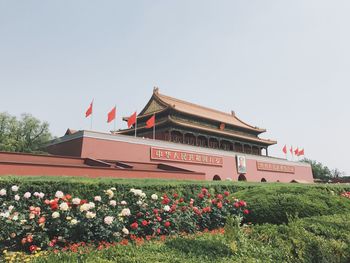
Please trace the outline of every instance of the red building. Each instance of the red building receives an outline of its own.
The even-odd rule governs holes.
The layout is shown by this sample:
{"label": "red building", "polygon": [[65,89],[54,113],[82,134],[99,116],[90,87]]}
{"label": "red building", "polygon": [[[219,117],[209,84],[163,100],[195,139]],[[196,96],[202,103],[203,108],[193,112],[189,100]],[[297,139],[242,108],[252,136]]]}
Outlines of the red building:
{"label": "red building", "polygon": [[[313,182],[312,170],[309,164],[294,162],[268,156],[268,147],[277,142],[259,137],[266,130],[248,124],[239,119],[234,112],[229,114],[214,110],[160,94],[158,89],[154,89],[151,99],[137,117],[137,127],[108,133],[102,133],[90,131],[76,131],[68,130],[64,136],[55,140],[46,148],[52,156],[46,156],[0,153],[0,174],[37,175],[68,175],[98,177],[151,178],[202,180],[242,180],[258,182]],[[146,127],[146,120],[155,115],[155,130]],[[135,138],[135,128],[138,130]]]}
{"label": "red building", "polygon": [[[296,181],[301,182],[313,182],[312,170],[309,164],[289,161],[268,156],[268,147],[277,142],[261,138],[258,136],[266,130],[248,124],[239,119],[233,112],[229,114],[214,110],[160,94],[156,87],[151,98],[137,118],[137,137],[135,137],[135,126],[128,129],[116,131],[110,134],[87,131],[73,132],[69,130],[65,136],[55,141],[48,147],[48,151],[52,154],[66,155],[84,158],[92,158],[110,163],[114,160],[121,162],[136,162],[148,164],[159,163],[173,167],[181,174],[181,170],[203,174],[201,179],[210,180],[245,180],[249,181],[286,182]],[[146,121],[155,114],[156,118],[155,140],[153,140],[153,129],[146,128]],[[175,173],[173,178],[179,178]]]}

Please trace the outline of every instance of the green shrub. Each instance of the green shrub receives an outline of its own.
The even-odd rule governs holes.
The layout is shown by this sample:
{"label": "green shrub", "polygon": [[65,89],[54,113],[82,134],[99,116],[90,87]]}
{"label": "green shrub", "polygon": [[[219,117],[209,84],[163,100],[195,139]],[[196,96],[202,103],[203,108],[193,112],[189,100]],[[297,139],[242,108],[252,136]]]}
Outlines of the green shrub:
{"label": "green shrub", "polygon": [[294,187],[283,185],[279,186],[274,184],[274,186],[264,187],[258,187],[237,192],[235,195],[239,198],[244,199],[249,205],[251,212],[246,218],[246,222],[259,223],[266,223],[279,224],[288,222],[288,215],[294,216],[296,215],[301,218],[322,215],[327,215],[348,212],[350,212],[350,201],[347,199],[331,193],[330,191],[321,190],[314,187]]}

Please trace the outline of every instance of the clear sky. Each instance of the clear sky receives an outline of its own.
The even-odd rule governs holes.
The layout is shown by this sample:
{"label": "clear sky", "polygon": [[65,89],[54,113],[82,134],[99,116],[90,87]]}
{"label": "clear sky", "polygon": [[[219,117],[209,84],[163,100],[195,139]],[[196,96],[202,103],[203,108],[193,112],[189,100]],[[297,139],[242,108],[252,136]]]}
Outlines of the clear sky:
{"label": "clear sky", "polygon": [[278,144],[270,148],[270,154],[281,157],[284,144],[305,147],[306,157],[320,161],[332,168],[338,168],[350,175],[350,120],[350,33],[350,0],[304,0],[282,1],[257,0],[245,1],[202,0],[94,1],[32,1],[0,0],[0,110],[18,116],[25,111],[40,119],[48,121],[52,132],[55,136],[62,136],[68,127],[74,129],[89,129],[89,121],[83,116],[91,100],[95,100],[94,129],[106,132],[114,127],[106,124],[107,112],[117,104],[118,116],[117,128],[126,128],[120,117],[129,115],[135,110],[140,111],[152,94],[153,86],[159,86],[161,93],[227,112],[234,110],[238,117],[251,124],[268,129],[262,137],[278,140]]}

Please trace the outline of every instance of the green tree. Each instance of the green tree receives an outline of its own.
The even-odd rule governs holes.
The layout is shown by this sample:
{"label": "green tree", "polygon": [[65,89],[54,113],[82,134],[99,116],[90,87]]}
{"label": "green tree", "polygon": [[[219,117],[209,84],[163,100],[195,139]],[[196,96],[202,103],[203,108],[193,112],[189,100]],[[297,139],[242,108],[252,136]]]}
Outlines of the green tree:
{"label": "green tree", "polygon": [[42,122],[29,114],[22,114],[20,119],[17,118],[6,113],[0,113],[0,151],[25,152],[29,153],[33,153],[42,152],[43,147],[48,141],[52,139],[52,136],[49,131],[49,124],[46,122]]}
{"label": "green tree", "polygon": [[302,161],[310,164],[312,168],[313,177],[316,179],[327,180],[331,179],[333,176],[332,171],[326,166],[319,162],[310,159],[304,158]]}

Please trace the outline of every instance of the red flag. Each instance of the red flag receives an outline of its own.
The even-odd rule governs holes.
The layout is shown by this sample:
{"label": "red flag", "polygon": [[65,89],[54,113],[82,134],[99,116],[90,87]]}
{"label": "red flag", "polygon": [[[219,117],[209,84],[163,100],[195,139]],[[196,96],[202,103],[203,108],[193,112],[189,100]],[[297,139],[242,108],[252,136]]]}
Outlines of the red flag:
{"label": "red flag", "polygon": [[93,110],[93,100],[90,104],[88,109],[87,109],[85,114],[86,116],[87,117],[91,115]]}
{"label": "red flag", "polygon": [[128,128],[129,128],[136,123],[136,118],[137,116],[135,111],[128,119],[127,124],[128,122]]}
{"label": "red flag", "polygon": [[299,156],[303,156],[304,154],[304,149],[303,149],[299,151],[298,154]]}
{"label": "red flag", "polygon": [[154,115],[149,119],[147,120],[146,124],[146,128],[152,128],[155,124],[155,115]]}
{"label": "red flag", "polygon": [[290,152],[293,156],[293,146],[291,146],[290,151]]}
{"label": "red flag", "polygon": [[109,123],[113,120],[115,119],[116,115],[116,105],[108,114],[107,123]]}
{"label": "red flag", "polygon": [[285,145],[282,150],[283,150],[283,153],[286,154],[287,154],[287,146]]}
{"label": "red flag", "polygon": [[299,151],[298,147],[297,147],[294,152],[297,157],[299,155]]}

